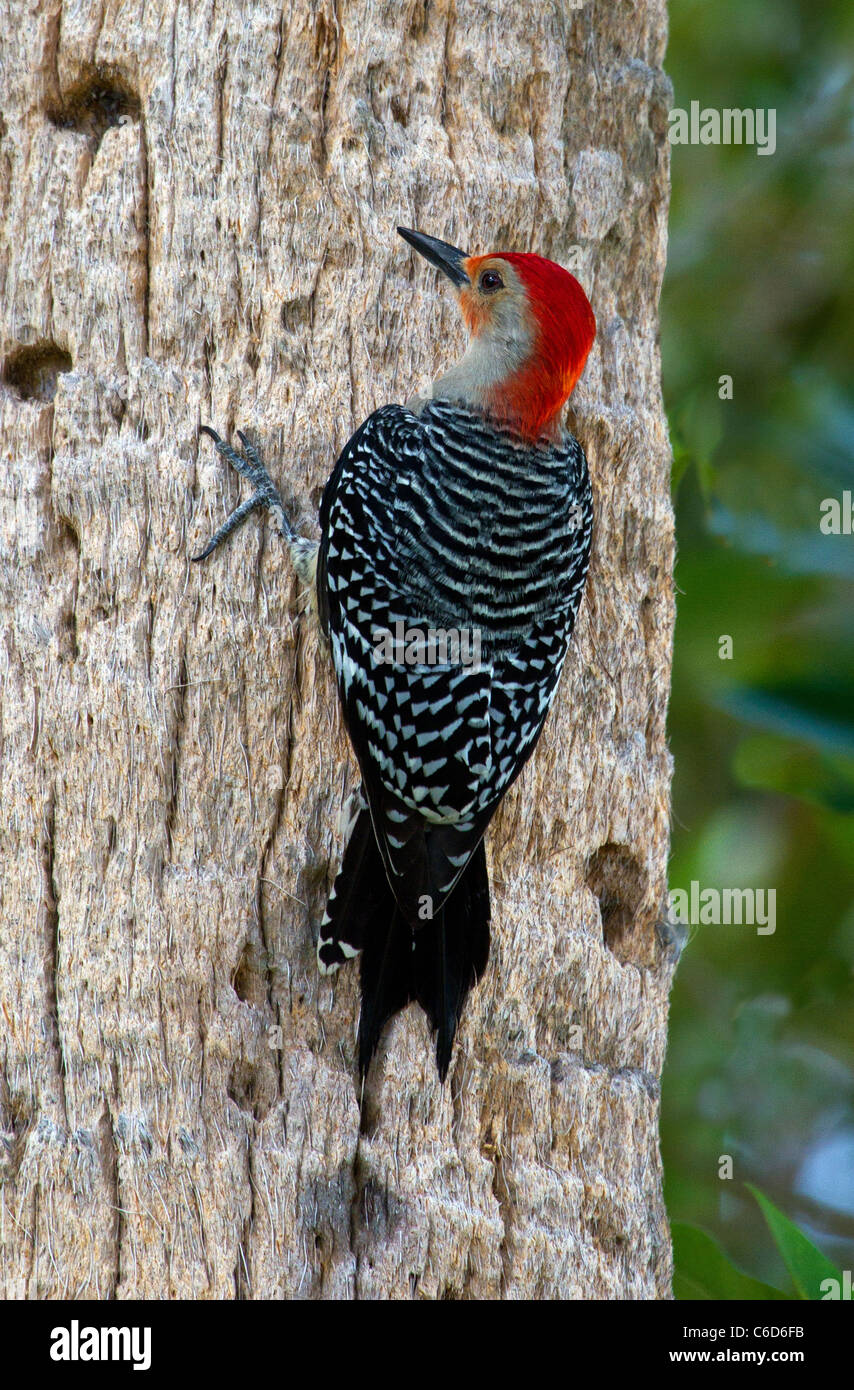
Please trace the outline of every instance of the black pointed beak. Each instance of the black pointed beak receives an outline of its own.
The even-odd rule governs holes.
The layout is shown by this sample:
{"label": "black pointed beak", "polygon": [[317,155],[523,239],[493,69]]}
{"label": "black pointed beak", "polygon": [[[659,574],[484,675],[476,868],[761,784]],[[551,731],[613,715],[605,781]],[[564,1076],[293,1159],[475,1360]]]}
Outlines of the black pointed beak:
{"label": "black pointed beak", "polygon": [[448,243],[422,233],[398,226],[397,231],[407,242],[427,260],[449,278],[456,288],[460,288],[471,283],[463,267],[463,263],[468,257],[466,253]]}

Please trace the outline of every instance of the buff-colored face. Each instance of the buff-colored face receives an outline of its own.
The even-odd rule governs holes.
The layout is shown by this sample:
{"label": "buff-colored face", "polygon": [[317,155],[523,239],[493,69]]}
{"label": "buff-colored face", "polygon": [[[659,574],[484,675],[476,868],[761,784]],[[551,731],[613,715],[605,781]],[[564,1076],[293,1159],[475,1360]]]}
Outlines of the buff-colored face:
{"label": "buff-colored face", "polygon": [[514,267],[499,255],[470,256],[462,263],[470,283],[461,287],[457,293],[464,321],[473,337],[490,336],[511,344],[526,356],[534,341],[536,327],[525,290]]}

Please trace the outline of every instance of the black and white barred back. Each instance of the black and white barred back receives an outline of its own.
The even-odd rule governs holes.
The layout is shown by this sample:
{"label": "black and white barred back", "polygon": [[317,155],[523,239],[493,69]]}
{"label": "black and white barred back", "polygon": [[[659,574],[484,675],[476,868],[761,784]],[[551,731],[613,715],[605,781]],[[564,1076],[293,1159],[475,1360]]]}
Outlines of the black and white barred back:
{"label": "black and white barred back", "polygon": [[532,444],[460,403],[433,399],[417,413],[393,404],[370,415],[343,450],[321,501],[317,589],[320,623],[330,641],[344,717],[362,772],[348,843],[321,928],[317,960],[326,973],[363,950],[360,1064],[364,1073],[386,1020],[412,998],[421,1002],[438,1034],[437,1061],[445,1077],[455,1028],[467,992],[485,968],[489,942],[489,894],[482,838],[489,820],[536,745],[558,683],[587,574],[592,528],[592,497],[585,455],[575,438]]}

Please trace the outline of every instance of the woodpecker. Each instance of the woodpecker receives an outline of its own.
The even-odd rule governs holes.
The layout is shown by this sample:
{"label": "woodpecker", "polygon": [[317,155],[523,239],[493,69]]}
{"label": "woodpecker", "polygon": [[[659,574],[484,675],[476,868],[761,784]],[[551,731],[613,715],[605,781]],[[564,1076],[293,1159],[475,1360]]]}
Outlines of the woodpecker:
{"label": "woodpecker", "polygon": [[343,717],[361,772],[341,862],[318,933],[317,960],[326,975],[361,953],[360,1076],[364,1078],[387,1021],[412,1000],[422,1005],[436,1037],[436,1063],[444,1082],[464,1001],[486,968],[489,949],[490,896],[483,836],[488,824],[536,746],[557,687],[587,575],[594,513],[586,458],[578,441],[561,427],[560,414],[585,365],[595,334],[595,318],[583,288],[568,271],[537,254],[510,252],[470,255],[435,237],[398,227],[398,233],[452,283],[469,335],[467,351],[423,395],[378,409],[357,429],[337,460],[319,506],[319,544],[297,535],[254,445],[239,431],[242,454],[205,426],[217,449],[255,488],[196,559],[204,559],[258,506],[271,510],[300,580],[313,588],[321,631],[329,642]]}

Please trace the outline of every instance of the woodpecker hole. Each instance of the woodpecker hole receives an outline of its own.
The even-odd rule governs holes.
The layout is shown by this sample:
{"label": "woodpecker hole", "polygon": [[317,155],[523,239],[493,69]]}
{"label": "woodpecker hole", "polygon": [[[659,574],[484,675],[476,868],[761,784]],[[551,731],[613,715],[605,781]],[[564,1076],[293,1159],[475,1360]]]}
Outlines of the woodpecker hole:
{"label": "woodpecker hole", "polygon": [[140,100],[124,79],[99,69],[91,69],[80,76],[60,100],[47,105],[46,116],[57,129],[72,130],[86,137],[90,144],[94,156],[107,130],[140,118]]}
{"label": "woodpecker hole", "polygon": [[256,947],[252,942],[246,942],[233,978],[233,987],[238,997],[242,1002],[258,1007],[265,1003],[267,992],[266,983]]}
{"label": "woodpecker hole", "polygon": [[638,959],[636,917],[645,892],[646,876],[640,864],[625,846],[609,843],[597,849],[588,861],[586,879],[587,883],[599,902],[604,944],[623,962]]}
{"label": "woodpecker hole", "polygon": [[67,555],[75,559],[79,556],[81,548],[81,541],[79,533],[70,519],[66,517],[60,517],[58,526],[59,548]]}
{"label": "woodpecker hole", "polygon": [[48,402],[52,401],[56,392],[59,375],[72,370],[72,360],[70,354],[51,341],[43,340],[29,346],[22,346],[11,353],[3,364],[2,377],[4,384],[15,392],[21,399]]}

